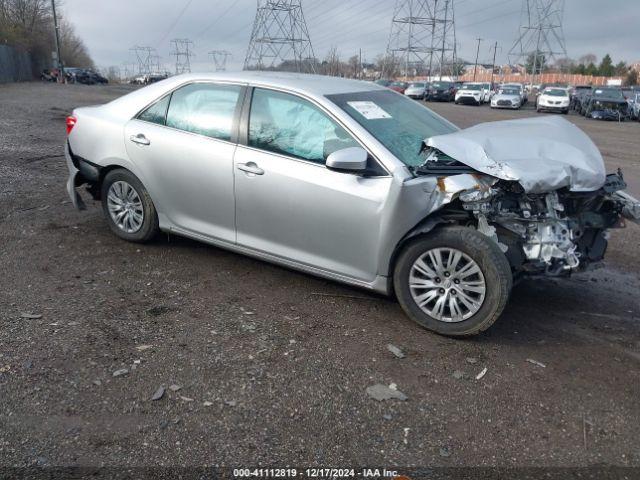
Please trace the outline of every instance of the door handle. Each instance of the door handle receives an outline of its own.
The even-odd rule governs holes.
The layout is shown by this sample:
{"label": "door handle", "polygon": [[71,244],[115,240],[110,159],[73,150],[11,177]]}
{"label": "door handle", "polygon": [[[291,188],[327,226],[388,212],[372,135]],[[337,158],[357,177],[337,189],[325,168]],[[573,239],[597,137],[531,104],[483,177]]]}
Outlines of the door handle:
{"label": "door handle", "polygon": [[240,170],[245,172],[249,174],[259,175],[263,175],[264,174],[264,170],[260,168],[253,162],[249,162],[245,164],[238,164],[237,167]]}
{"label": "door handle", "polygon": [[150,145],[150,141],[142,134],[138,134],[136,135],[132,135],[130,138],[131,141],[138,144],[143,145]]}

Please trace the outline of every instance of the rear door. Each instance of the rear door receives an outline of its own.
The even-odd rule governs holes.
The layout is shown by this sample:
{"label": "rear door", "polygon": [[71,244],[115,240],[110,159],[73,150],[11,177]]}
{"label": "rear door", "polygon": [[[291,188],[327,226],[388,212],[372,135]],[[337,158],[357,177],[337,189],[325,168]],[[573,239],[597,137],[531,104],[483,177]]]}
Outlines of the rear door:
{"label": "rear door", "polygon": [[360,145],[348,131],[315,104],[298,96],[273,90],[256,88],[253,92],[246,136],[238,147],[235,158],[236,214],[238,244],[328,272],[366,281],[372,281],[376,274],[381,223],[380,216],[392,179],[370,158],[370,165],[375,173],[369,176],[333,171],[325,167],[325,160],[330,153],[341,149]]}
{"label": "rear door", "polygon": [[239,111],[245,88],[239,85],[208,83],[193,83],[181,87],[149,107],[125,126],[125,141],[128,154],[142,174],[144,183],[158,209],[159,215],[164,216],[169,223],[182,230],[215,239],[235,242],[235,201],[233,191],[233,158],[236,148]]}

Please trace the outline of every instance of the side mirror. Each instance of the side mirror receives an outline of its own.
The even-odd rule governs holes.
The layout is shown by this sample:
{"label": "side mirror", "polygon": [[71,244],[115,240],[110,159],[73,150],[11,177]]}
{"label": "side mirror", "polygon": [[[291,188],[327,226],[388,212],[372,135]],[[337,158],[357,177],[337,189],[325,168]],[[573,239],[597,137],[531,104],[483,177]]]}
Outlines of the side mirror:
{"label": "side mirror", "polygon": [[326,167],[333,170],[348,172],[361,172],[367,169],[367,165],[368,155],[367,151],[359,147],[351,147],[340,150],[334,152],[329,155],[326,161]]}

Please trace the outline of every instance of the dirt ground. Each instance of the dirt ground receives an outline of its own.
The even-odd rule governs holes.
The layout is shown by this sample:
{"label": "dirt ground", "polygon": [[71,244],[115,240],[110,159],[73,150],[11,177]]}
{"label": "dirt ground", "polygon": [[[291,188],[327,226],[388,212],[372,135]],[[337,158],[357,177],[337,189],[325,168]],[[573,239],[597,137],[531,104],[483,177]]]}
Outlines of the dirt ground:
{"label": "dirt ground", "polygon": [[[568,467],[640,467],[640,284],[639,267],[640,227],[612,232],[608,267],[563,281],[545,280],[525,281],[516,286],[506,312],[490,331],[470,340],[453,340],[434,335],[411,323],[395,301],[185,239],[163,235],[150,245],[125,244],[109,232],[97,203],[84,212],[74,211],[65,193],[64,118],[75,106],[103,103],[128,91],[130,87],[62,86],[33,83],[0,86],[0,467],[109,466],[297,466]],[[632,194],[640,195],[640,123],[600,123],[571,115],[567,118],[585,130],[602,150],[610,171],[622,166]],[[532,109],[514,112],[443,104],[430,104],[436,111],[463,127],[486,121],[537,115]],[[367,386],[394,383],[409,399],[379,402],[366,395]],[[401,348],[407,356],[400,360],[387,350],[388,343]],[[160,400],[150,400],[161,385],[167,389]],[[639,478],[640,470],[627,470],[624,478]]]}

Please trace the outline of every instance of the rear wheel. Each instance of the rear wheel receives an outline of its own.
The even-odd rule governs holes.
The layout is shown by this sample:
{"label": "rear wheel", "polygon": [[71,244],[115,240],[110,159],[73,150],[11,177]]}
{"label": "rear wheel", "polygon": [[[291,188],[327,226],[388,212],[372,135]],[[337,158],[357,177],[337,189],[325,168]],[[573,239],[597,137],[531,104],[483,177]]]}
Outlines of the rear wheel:
{"label": "rear wheel", "polygon": [[156,209],[146,189],[137,177],[127,170],[119,169],[108,172],[103,181],[101,191],[101,195],[103,210],[110,228],[117,236],[127,241],[143,243],[152,239],[159,232],[159,224]]}
{"label": "rear wheel", "polygon": [[494,241],[473,229],[464,227],[450,227],[441,229],[412,241],[401,252],[394,271],[394,287],[399,302],[410,318],[425,328],[446,336],[468,336],[477,334],[489,328],[501,314],[508,300],[512,285],[512,276],[509,263]]}

